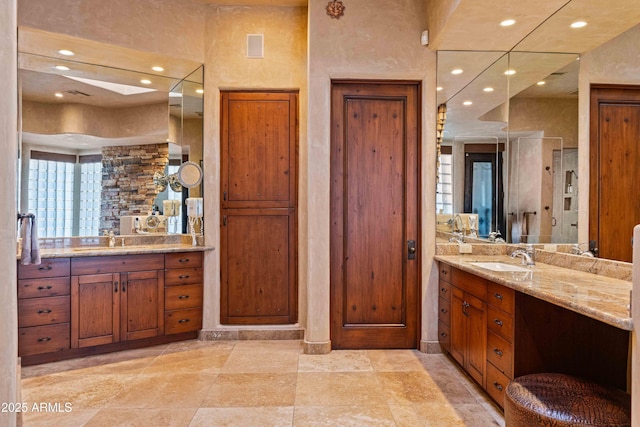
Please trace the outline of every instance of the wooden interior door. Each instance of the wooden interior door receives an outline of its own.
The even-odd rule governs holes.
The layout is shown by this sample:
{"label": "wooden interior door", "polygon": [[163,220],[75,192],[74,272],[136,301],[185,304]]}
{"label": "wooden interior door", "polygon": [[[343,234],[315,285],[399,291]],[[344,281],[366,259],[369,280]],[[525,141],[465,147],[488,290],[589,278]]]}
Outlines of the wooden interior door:
{"label": "wooden interior door", "polygon": [[640,87],[602,86],[592,86],[591,92],[590,125],[590,181],[589,237],[598,249],[598,256],[605,258],[628,262],[632,262],[632,243],[633,227],[640,222],[640,170],[638,166],[640,162]]}
{"label": "wooden interior door", "polygon": [[221,237],[221,320],[222,324],[291,324],[297,321],[297,116],[297,92],[222,92],[221,203],[222,224]]}
{"label": "wooden interior door", "polygon": [[333,348],[416,348],[418,339],[419,275],[419,263],[420,257],[418,211],[419,191],[419,102],[420,84],[413,82],[368,82],[334,81],[332,85],[331,142],[331,221],[330,225],[331,277],[331,338]]}

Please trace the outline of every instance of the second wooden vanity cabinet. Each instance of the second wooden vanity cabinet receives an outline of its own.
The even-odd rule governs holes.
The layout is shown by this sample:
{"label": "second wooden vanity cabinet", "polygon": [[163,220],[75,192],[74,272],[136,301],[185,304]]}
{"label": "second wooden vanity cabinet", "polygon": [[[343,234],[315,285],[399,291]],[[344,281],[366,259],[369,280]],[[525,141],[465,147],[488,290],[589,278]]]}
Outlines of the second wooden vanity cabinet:
{"label": "second wooden vanity cabinet", "polygon": [[154,337],[164,333],[164,254],[149,254],[148,255],[75,258],[71,260],[71,348],[79,348],[112,343],[129,340]]}

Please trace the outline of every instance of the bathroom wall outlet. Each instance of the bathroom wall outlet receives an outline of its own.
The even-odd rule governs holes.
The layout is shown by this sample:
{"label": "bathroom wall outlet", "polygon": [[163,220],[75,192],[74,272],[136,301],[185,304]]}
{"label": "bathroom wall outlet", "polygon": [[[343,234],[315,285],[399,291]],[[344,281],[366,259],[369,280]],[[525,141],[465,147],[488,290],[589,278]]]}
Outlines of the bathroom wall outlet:
{"label": "bathroom wall outlet", "polygon": [[544,250],[550,252],[557,252],[557,244],[545,244],[543,247]]}
{"label": "bathroom wall outlet", "polygon": [[472,254],[472,245],[468,243],[462,243],[460,244],[459,245],[459,253],[462,254]]}

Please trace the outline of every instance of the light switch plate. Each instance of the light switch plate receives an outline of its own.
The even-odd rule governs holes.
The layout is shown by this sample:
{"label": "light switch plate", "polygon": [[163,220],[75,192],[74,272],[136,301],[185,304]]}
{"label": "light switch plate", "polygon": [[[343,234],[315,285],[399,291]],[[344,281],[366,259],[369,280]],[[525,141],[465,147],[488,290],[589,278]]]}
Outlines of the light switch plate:
{"label": "light switch plate", "polygon": [[472,245],[468,243],[460,243],[459,246],[459,253],[462,254],[472,254]]}

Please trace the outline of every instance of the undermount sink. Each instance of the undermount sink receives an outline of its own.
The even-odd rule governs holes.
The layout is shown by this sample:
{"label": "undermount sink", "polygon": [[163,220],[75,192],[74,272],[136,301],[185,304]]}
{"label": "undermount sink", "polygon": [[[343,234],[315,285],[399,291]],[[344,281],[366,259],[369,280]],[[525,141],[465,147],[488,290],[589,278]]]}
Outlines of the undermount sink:
{"label": "undermount sink", "polygon": [[498,262],[470,262],[470,264],[479,267],[498,272],[528,272],[532,270],[527,268],[517,266],[510,264]]}

